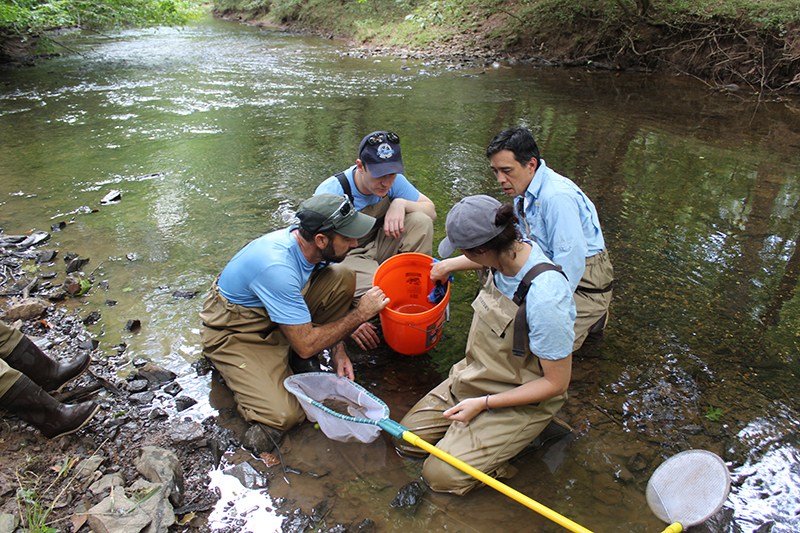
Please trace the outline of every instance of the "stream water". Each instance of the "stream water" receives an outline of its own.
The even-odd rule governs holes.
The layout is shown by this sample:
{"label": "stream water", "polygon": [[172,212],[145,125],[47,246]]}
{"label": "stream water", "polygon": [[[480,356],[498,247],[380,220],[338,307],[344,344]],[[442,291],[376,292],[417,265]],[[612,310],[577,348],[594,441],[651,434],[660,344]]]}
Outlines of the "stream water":
{"label": "stream water", "polygon": [[[547,165],[577,182],[596,203],[617,277],[605,343],[590,357],[576,359],[570,399],[560,416],[575,427],[574,436],[518,458],[509,485],[597,533],[661,531],[665,525],[649,511],[644,494],[649,475],[668,457],[685,449],[706,449],[721,455],[731,472],[733,488],[713,531],[800,532],[800,486],[797,373],[800,369],[800,297],[796,294],[800,265],[797,243],[800,219],[800,100],[759,102],[754,97],[714,92],[697,82],[637,74],[513,65],[470,67],[361,56],[340,42],[286,34],[209,18],[189,27],[59,37],[74,52],[21,69],[0,70],[0,228],[6,234],[22,234],[67,222],[47,246],[91,258],[84,270],[110,285],[70,302],[81,315],[100,310],[103,320],[90,327],[104,352],[125,341],[129,359],[142,358],[172,369],[198,405],[180,416],[218,417],[220,424],[237,427],[229,393],[209,375],[198,377],[190,365],[201,356],[198,313],[204,292],[234,253],[249,240],[292,222],[294,210],[321,180],[354,163],[359,140],[368,132],[382,128],[400,134],[408,177],[438,205],[435,244],[444,236],[444,218],[450,206],[466,194],[487,193],[503,199],[483,152],[492,135],[509,125],[524,124],[534,132]],[[386,438],[367,445],[333,443],[308,424],[288,436],[282,453],[296,474],[274,475],[267,498],[289,498],[307,512],[322,500],[329,502],[328,524],[374,519],[380,531],[563,531],[559,527],[487,487],[460,498],[428,492],[414,513],[389,507],[399,488],[418,477],[420,465],[397,456]],[[451,313],[439,345],[425,356],[407,357],[383,347],[364,354],[350,346],[359,382],[388,404],[395,421],[462,356],[477,281],[465,272],[452,284]],[[253,531],[279,529],[279,512],[274,510],[251,527]],[[251,516],[278,507],[247,502],[238,512]],[[216,509],[210,525],[224,529],[229,510]],[[121,192],[121,202],[102,206],[100,200],[113,191]],[[172,298],[177,289],[199,292],[193,300]],[[127,320],[142,322],[139,333],[124,331]]]}

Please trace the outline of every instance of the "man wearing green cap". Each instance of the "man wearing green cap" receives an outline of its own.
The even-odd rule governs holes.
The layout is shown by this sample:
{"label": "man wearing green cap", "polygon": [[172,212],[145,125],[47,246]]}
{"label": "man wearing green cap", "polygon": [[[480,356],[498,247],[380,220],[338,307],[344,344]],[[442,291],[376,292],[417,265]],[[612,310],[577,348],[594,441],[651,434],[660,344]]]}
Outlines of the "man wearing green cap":
{"label": "man wearing green cap", "polygon": [[203,324],[202,338],[205,354],[214,364],[233,393],[239,411],[247,421],[260,423],[279,431],[273,437],[303,421],[304,414],[297,400],[283,386],[284,379],[293,373],[319,370],[318,354],[329,348],[331,363],[338,375],[354,380],[353,369],[342,341],[364,322],[375,316],[389,302],[379,287],[371,288],[361,299],[357,307],[350,309],[355,287],[355,273],[339,264],[362,236],[372,229],[375,219],[357,211],[345,196],[324,193],[304,201],[298,211],[299,225],[274,231],[250,242],[231,259],[213,285],[200,314]]}
{"label": "man wearing green cap", "polygon": [[[373,276],[381,263],[399,253],[414,252],[432,256],[433,223],[436,219],[435,205],[429,198],[417,190],[405,177],[399,138],[397,134],[385,131],[375,131],[364,137],[360,144],[355,164],[346,170],[328,178],[317,187],[314,195],[326,193],[344,194],[351,200],[356,209],[379,220],[374,229],[358,239],[358,246],[349,253],[343,264],[356,273],[356,285],[355,298],[360,298],[372,285]],[[371,349],[378,345],[379,339],[372,324],[366,322],[351,336],[364,349]]]}

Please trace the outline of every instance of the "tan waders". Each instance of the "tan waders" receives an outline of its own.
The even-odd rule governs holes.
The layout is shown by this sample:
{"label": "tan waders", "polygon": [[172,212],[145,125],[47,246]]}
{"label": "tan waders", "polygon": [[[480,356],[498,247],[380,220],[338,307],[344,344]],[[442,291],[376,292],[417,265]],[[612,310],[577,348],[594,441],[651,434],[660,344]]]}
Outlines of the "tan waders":
{"label": "tan waders", "polygon": [[[543,376],[539,361],[526,345],[526,354],[522,357],[512,356],[514,316],[519,307],[500,292],[489,275],[488,280],[472,305],[474,313],[466,348],[466,357],[453,366],[447,379],[421,399],[399,423],[423,439],[488,475],[502,477],[509,460],[518,454],[542,432],[566,400],[566,393],[537,404],[483,411],[465,425],[445,418],[442,413],[463,399],[504,392]],[[472,477],[431,455],[425,461],[422,474],[426,482],[436,491],[464,494],[480,483]],[[419,455],[421,450],[395,438],[395,445],[404,453]]]}
{"label": "tan waders", "polygon": [[[214,364],[233,394],[240,414],[249,422],[259,422],[284,431],[303,421],[305,416],[296,398],[285,389],[282,381],[292,373],[288,363],[290,345],[278,325],[271,320],[265,308],[252,308],[230,303],[219,291],[215,282],[200,314],[203,324],[202,338],[205,354]],[[350,308],[355,284],[355,274],[340,264],[326,267],[314,273],[302,291],[314,324],[326,324],[342,318]]]}

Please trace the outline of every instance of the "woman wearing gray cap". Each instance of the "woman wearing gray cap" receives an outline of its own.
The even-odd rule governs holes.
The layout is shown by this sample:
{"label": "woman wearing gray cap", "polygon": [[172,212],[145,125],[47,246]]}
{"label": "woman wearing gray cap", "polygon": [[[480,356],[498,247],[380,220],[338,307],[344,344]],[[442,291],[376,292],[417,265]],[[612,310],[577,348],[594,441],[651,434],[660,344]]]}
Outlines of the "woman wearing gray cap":
{"label": "woman wearing gray cap", "polygon": [[[503,477],[508,461],[535,439],[551,421],[564,402],[571,375],[571,354],[574,337],[575,303],[567,279],[536,244],[522,239],[516,226],[517,219],[511,204],[504,205],[488,195],[466,197],[451,209],[446,220],[447,237],[439,244],[439,255],[447,258],[458,248],[464,254],[454,269],[471,269],[478,265],[489,268],[487,280],[472,305],[474,314],[463,359],[452,367],[448,378],[419,401],[402,420],[401,424],[428,442],[489,475]],[[433,456],[425,460],[422,477],[435,491],[464,494],[478,484],[477,480]],[[404,453],[419,455],[422,450],[402,441],[395,440],[395,445]]]}

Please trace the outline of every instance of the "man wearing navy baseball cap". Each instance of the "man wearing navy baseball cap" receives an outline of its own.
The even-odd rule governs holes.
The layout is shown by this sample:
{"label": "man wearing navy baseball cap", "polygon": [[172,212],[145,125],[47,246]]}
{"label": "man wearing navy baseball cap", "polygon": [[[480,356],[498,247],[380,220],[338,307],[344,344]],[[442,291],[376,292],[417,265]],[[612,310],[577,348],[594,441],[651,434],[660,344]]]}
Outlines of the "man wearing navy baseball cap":
{"label": "man wearing navy baseball cap", "polygon": [[[375,131],[361,139],[355,164],[346,170],[328,178],[319,185],[314,194],[330,193],[348,196],[358,211],[374,217],[378,220],[373,230],[358,240],[358,246],[347,254],[342,264],[356,272],[355,301],[371,288],[374,274],[382,262],[399,253],[416,252],[432,256],[433,223],[437,217],[433,202],[413,186],[405,176],[399,136],[395,133],[386,131]],[[365,322],[351,336],[364,350],[376,347],[379,341],[375,328],[370,322]]]}

